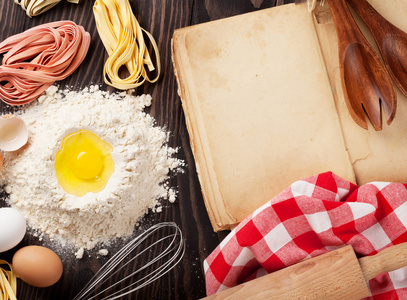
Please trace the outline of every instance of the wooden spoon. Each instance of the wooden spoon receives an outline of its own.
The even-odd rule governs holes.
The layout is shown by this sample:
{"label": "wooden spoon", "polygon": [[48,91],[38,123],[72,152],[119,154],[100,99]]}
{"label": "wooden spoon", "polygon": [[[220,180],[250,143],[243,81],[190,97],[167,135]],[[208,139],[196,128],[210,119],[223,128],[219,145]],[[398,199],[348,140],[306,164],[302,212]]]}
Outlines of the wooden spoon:
{"label": "wooden spoon", "polygon": [[335,24],[338,38],[339,62],[341,77],[341,81],[347,106],[352,117],[358,125],[367,130],[368,128],[364,113],[365,111],[375,130],[382,130],[381,104],[386,115],[388,125],[393,121],[396,110],[396,93],[391,79],[384,65],[378,55],[364,37],[353,18],[347,5],[345,0],[330,0],[330,8]]}
{"label": "wooden spoon", "polygon": [[347,0],[349,4],[353,7],[356,12],[363,20],[369,28],[375,40],[387,68],[395,83],[402,93],[407,97],[407,34],[389,22],[382,16],[365,0]]}

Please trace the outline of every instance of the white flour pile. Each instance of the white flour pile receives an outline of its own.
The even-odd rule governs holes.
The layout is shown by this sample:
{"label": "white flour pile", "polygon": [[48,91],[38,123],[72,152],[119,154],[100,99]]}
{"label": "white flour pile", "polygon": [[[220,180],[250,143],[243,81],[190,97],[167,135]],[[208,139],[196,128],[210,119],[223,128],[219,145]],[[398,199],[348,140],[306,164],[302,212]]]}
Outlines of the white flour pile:
{"label": "white flour pile", "polygon": [[[159,199],[163,198],[173,202],[177,193],[166,184],[170,171],[180,170],[184,162],[174,158],[176,150],[167,145],[169,134],[163,128],[157,127],[154,120],[150,115],[143,112],[144,108],[151,105],[151,96],[147,95],[136,97],[125,93],[111,94],[99,90],[96,85],[78,92],[60,91],[54,86],[48,89],[45,95],[40,98],[37,104],[28,106],[21,117],[26,123],[31,136],[26,147],[14,153],[5,153],[5,164],[0,173],[0,183],[6,185],[5,189],[10,195],[9,203],[24,214],[30,227],[48,235],[52,239],[61,238],[62,241],[69,241],[79,248],[93,249],[98,242],[106,243],[113,238],[130,235],[141,217],[150,209],[161,211]],[[80,129],[89,129],[113,146],[112,156],[115,161],[115,170],[104,190],[96,194],[90,192],[81,198],[67,193],[59,186],[54,170],[55,154],[59,149],[64,136]]]}

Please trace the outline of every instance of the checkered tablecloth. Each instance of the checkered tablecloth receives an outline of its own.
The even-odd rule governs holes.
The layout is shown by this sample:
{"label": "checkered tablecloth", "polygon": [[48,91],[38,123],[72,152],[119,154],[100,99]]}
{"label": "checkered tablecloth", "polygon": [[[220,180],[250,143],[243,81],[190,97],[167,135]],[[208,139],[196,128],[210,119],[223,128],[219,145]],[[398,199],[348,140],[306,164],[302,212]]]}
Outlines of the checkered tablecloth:
{"label": "checkered tablecloth", "polygon": [[[389,246],[407,241],[407,184],[380,182],[373,182],[359,187],[331,173],[327,172],[294,183],[278,195],[250,215],[236,227],[204,261],[207,294],[210,295],[263,275],[270,273],[312,257],[334,250],[347,244],[351,244],[358,256],[372,255]],[[368,282],[371,294],[370,299],[407,299],[407,266],[398,270],[380,275]]]}

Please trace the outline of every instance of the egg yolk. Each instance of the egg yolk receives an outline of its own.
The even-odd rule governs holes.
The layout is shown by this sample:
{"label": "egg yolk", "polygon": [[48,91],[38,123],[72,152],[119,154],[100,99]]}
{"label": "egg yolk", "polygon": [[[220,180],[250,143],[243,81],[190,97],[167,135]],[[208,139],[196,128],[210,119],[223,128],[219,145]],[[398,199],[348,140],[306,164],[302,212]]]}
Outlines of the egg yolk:
{"label": "egg yolk", "polygon": [[86,130],[80,130],[64,137],[62,142],[61,149],[57,152],[55,162],[55,169],[57,178],[60,185],[66,192],[80,197],[89,192],[97,193],[104,189],[115,168],[113,159],[110,154],[113,148],[110,144],[104,141],[93,132]]}

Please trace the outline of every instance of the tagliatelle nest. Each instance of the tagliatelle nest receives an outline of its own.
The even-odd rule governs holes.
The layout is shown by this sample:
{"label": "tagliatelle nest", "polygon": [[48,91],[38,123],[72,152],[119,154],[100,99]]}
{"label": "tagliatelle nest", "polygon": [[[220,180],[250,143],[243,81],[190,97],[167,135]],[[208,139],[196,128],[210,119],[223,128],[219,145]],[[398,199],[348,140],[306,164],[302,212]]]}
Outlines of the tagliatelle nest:
{"label": "tagliatelle nest", "polygon": [[[158,80],[160,73],[160,61],[158,48],[153,36],[140,26],[132,10],[129,0],[96,0],[93,8],[97,29],[100,37],[109,56],[104,65],[104,79],[105,83],[118,89],[125,90],[137,88],[146,81],[153,83]],[[122,67],[126,68],[129,75],[124,78],[119,74]],[[147,45],[148,41],[151,45],[156,60],[152,59]],[[150,78],[151,72],[153,72],[152,78]]]}
{"label": "tagliatelle nest", "polygon": [[[16,3],[20,5],[29,17],[36,16],[48,10],[60,2],[62,0],[14,0],[15,2]],[[80,0],[66,0],[69,2],[78,4]]]}
{"label": "tagliatelle nest", "polygon": [[82,27],[70,21],[59,21],[44,24],[31,28],[21,33],[9,37],[0,44],[0,54],[3,54],[3,60],[0,66],[0,99],[10,105],[21,105],[26,104],[36,99],[50,86],[56,81],[64,79],[73,73],[81,63],[85,57],[89,48],[91,38],[89,33]]}
{"label": "tagliatelle nest", "polygon": [[0,266],[0,293],[1,299],[8,300],[17,300],[16,296],[17,290],[17,276],[11,264],[8,263],[4,260],[0,260],[0,265],[5,265],[7,266],[9,270],[4,269]]}

